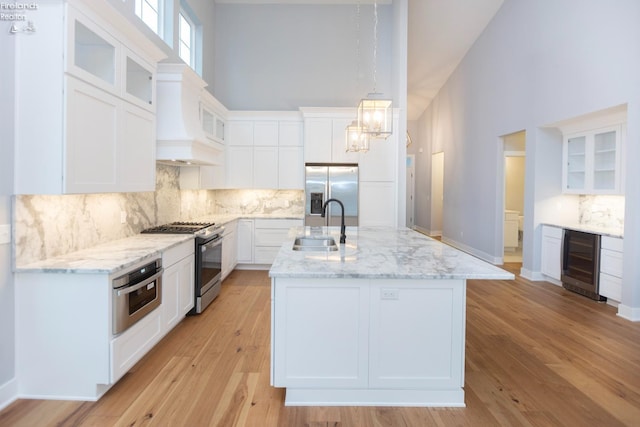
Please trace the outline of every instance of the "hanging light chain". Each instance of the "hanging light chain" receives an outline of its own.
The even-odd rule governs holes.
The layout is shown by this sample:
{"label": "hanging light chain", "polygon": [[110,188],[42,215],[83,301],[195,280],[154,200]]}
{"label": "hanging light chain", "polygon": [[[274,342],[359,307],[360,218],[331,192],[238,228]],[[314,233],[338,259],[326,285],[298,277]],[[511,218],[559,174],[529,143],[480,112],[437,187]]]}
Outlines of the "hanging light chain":
{"label": "hanging light chain", "polygon": [[374,35],[373,39],[374,43],[373,56],[373,92],[377,94],[377,88],[376,90],[377,84],[377,33],[378,19],[377,6],[377,2],[378,1],[374,0]]}

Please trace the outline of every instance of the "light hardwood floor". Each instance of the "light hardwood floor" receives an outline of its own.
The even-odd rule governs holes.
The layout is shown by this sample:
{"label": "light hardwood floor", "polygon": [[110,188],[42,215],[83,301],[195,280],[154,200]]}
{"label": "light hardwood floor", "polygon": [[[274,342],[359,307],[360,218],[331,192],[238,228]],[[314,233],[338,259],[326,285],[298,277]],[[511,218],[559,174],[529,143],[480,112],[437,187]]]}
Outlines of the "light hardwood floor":
{"label": "light hardwood floor", "polygon": [[[79,402],[19,400],[0,412],[0,426],[291,426],[381,426],[640,426],[640,325],[617,317],[614,308],[585,298],[544,282],[533,283],[519,277],[514,281],[468,281],[465,408],[319,407],[283,407],[284,391],[269,386],[270,296],[269,280],[266,272],[236,271],[224,282],[221,296],[200,316],[186,318],[98,402]],[[505,268],[517,274],[520,264],[506,264]]]}

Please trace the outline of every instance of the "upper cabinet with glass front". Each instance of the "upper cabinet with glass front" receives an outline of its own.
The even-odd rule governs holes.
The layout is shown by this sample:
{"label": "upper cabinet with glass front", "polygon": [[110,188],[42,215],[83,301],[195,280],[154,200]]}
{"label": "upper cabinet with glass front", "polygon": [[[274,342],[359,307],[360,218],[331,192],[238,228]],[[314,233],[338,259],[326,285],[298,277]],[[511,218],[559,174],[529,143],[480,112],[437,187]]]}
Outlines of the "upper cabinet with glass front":
{"label": "upper cabinet with glass front", "polygon": [[16,74],[21,77],[15,81],[16,103],[15,161],[15,194],[52,194],[153,191],[155,187],[156,129],[155,75],[158,61],[167,56],[109,3],[82,0],[39,3],[36,31],[29,35],[19,34],[12,36],[16,47]]}
{"label": "upper cabinet with glass front", "polygon": [[622,155],[624,135],[624,124],[620,124],[566,134],[564,138],[564,160],[563,189],[564,193],[585,194],[619,194],[623,193],[622,182]]}

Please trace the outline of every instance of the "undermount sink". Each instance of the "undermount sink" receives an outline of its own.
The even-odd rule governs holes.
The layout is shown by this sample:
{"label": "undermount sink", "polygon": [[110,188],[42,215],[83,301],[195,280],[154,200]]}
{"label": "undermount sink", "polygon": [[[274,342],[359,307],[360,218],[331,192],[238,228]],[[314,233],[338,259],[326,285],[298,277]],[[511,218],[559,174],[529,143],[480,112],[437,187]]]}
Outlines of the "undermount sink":
{"label": "undermount sink", "polygon": [[295,251],[337,251],[338,247],[335,242],[335,238],[328,236],[307,236],[303,237],[297,237],[294,242],[293,249]]}

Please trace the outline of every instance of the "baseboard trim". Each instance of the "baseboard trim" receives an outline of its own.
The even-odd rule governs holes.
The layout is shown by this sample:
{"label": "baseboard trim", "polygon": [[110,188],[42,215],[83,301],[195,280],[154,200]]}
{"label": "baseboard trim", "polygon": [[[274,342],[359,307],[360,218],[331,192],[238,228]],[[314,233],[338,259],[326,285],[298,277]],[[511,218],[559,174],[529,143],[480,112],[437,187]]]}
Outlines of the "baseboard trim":
{"label": "baseboard trim", "polygon": [[0,385],[0,411],[2,410],[18,399],[18,387],[17,380],[14,378],[4,384]]}
{"label": "baseboard trim", "polygon": [[618,306],[618,311],[617,315],[627,320],[635,322],[640,322],[640,307],[632,307],[620,304]]}
{"label": "baseboard trim", "polygon": [[442,236],[442,242],[447,244],[469,254],[487,262],[491,263],[495,265],[503,265],[502,257],[495,257],[489,254],[482,251],[476,250],[475,248],[468,246],[464,244],[448,238]]}

